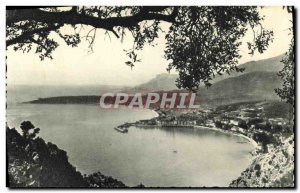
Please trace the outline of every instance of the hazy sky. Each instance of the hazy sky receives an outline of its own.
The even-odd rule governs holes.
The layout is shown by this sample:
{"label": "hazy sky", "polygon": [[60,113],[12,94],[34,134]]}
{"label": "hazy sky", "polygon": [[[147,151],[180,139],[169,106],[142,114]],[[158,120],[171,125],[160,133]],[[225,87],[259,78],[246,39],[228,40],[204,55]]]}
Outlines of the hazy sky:
{"label": "hazy sky", "polygon": [[[97,84],[122,85],[131,86],[143,83],[161,73],[166,73],[167,63],[163,56],[165,45],[164,33],[160,37],[156,42],[156,47],[145,46],[144,50],[140,53],[141,63],[137,63],[133,70],[123,63],[128,59],[123,50],[132,47],[132,39],[128,36],[123,43],[112,34],[110,35],[111,39],[107,36],[104,36],[104,31],[98,28],[95,42],[93,48],[93,53],[89,53],[88,44],[86,41],[82,41],[76,49],[65,45],[64,41],[54,36],[60,45],[53,53],[54,60],[47,59],[40,61],[39,56],[33,52],[23,54],[22,52],[14,52],[11,45],[8,49],[7,54],[8,74],[7,85],[17,85],[21,84],[30,85],[99,85]],[[287,51],[291,37],[288,29],[291,25],[292,16],[280,7],[266,7],[260,12],[265,16],[264,27],[274,30],[274,41],[264,54],[255,54],[253,57],[249,55],[245,44],[241,48],[241,53],[243,56],[239,62],[242,63],[252,60],[258,60],[273,57],[281,54]],[[244,39],[254,38],[251,34],[251,29]],[[83,34],[84,32],[88,31],[89,27],[85,27]],[[168,24],[163,24],[166,29]]]}

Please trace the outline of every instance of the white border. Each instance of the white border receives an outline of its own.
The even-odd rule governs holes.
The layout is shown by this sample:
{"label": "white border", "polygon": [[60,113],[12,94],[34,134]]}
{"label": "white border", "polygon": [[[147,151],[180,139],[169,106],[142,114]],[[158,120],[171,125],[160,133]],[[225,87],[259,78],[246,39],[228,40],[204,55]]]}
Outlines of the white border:
{"label": "white border", "polygon": [[[66,0],[55,0],[49,1],[33,0],[25,2],[21,0],[5,0],[0,2],[0,16],[1,18],[0,23],[1,27],[0,34],[1,39],[0,44],[0,51],[1,55],[0,60],[1,65],[0,70],[0,126],[1,130],[0,137],[0,145],[1,150],[0,159],[0,192],[6,192],[10,191],[6,186],[6,174],[5,135],[5,90],[5,75],[5,40],[5,6],[13,5],[17,6],[22,5],[32,6],[37,5],[41,6],[54,5],[217,5],[274,5],[294,5],[297,10],[297,15],[299,15],[300,0],[268,0],[250,0],[252,1],[240,0],[203,0],[199,1],[193,0],[163,0],[165,1],[157,0],[148,1],[144,0],[137,1],[131,0],[104,0],[100,1],[94,0],[89,0],[88,2],[85,0],[68,1]],[[62,192],[67,190],[51,189],[53,190],[47,190],[47,192]],[[219,191],[217,192],[229,191],[227,190],[209,190],[213,192]],[[132,192],[140,192],[144,190],[126,190]],[[191,190],[176,190],[176,192],[186,192]],[[297,164],[297,168],[299,168],[299,156],[297,156]],[[298,132],[297,133],[297,140],[299,140],[299,128],[296,128]],[[116,192],[119,190],[101,190],[104,191]],[[297,175],[297,184],[299,187],[299,175]],[[297,59],[299,56],[299,50],[297,45]],[[297,74],[298,80],[299,80],[298,71],[299,73],[299,67],[298,65]],[[90,189],[85,190],[79,190],[87,193]],[[299,90],[299,81],[297,82],[297,90]],[[25,190],[14,190],[14,192],[20,192]],[[299,18],[296,22],[299,29]],[[34,190],[36,192],[41,192],[44,190]],[[297,118],[299,121],[299,113],[297,113]],[[247,192],[253,192],[256,190],[250,190]],[[299,43],[298,37],[299,37],[297,32],[297,40]],[[299,153],[299,148],[297,148],[297,154]],[[266,192],[270,192],[273,190],[266,190]],[[155,191],[164,191],[163,189]],[[299,101],[297,106],[299,109]],[[28,192],[33,190],[26,190]],[[155,190],[147,190],[149,191],[153,191]],[[237,190],[240,191],[245,191],[243,190]],[[298,96],[297,99],[298,102]]]}

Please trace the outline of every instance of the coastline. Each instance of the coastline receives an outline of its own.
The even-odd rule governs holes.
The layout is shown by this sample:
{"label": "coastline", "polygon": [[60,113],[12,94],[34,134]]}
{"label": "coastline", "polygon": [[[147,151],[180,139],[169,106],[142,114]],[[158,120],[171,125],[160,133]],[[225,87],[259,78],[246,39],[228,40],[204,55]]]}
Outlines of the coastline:
{"label": "coastline", "polygon": [[[249,137],[255,135],[255,130],[249,130],[245,132],[241,132],[233,130],[227,129],[223,129],[215,126],[215,124],[211,125],[212,127],[195,122],[193,123],[187,121],[187,123],[183,122],[173,121],[175,120],[169,117],[177,117],[177,115],[166,116],[164,112],[163,114],[159,109],[150,109],[157,113],[158,117],[151,119],[147,120],[143,120],[133,123],[129,126],[142,127],[159,127],[157,128],[166,127],[172,127],[172,123],[176,127],[188,128],[203,129],[220,132],[231,135],[240,137],[244,139],[255,148],[249,152],[251,156],[251,162],[239,176],[238,178],[232,180],[232,182],[227,186],[236,188],[237,187],[248,187],[252,186],[257,187],[294,187],[293,173],[294,169],[293,164],[293,153],[286,152],[288,147],[294,146],[293,141],[293,137],[289,137],[288,142],[285,142],[285,145],[281,145],[277,147],[271,146],[268,152],[264,152],[262,146],[262,142],[255,138]],[[160,119],[165,119],[167,117],[167,121],[163,121]],[[168,120],[170,123],[168,126],[163,124],[168,124]],[[281,138],[279,140],[283,142]],[[269,178],[270,175],[273,178]],[[285,168],[287,171],[286,173]]]}
{"label": "coastline", "polygon": [[[254,147],[256,151],[259,147],[257,142],[253,139],[243,134],[228,130],[224,130],[216,127],[209,127],[202,125],[192,125],[194,126],[188,125],[181,125],[177,127],[190,128],[201,129],[205,128],[204,129],[216,131],[224,133],[229,134],[240,137],[245,139],[254,146]],[[140,124],[136,122],[135,122],[133,123],[127,123],[128,125],[128,127],[134,126],[137,127],[165,127],[161,125],[160,125]],[[155,110],[150,110],[156,113],[158,115],[155,117],[152,118],[156,118],[160,116],[158,112]],[[116,127],[121,127],[124,125],[120,125]]]}
{"label": "coastline", "polygon": [[[252,136],[253,132],[249,131],[242,133],[231,130],[222,129],[213,125],[205,126],[201,124],[189,125],[178,125],[177,127],[187,128],[188,127],[197,129],[201,130],[202,129],[221,132],[226,134],[231,135],[237,136],[246,139],[245,143],[251,143],[255,147],[254,150],[249,152],[251,156],[250,158],[252,161],[249,166],[244,170],[238,178],[232,181],[229,187],[234,187],[238,186],[239,187],[241,183],[240,179],[244,180],[242,182],[249,180],[249,176],[251,176],[250,179],[256,183],[260,183],[259,186],[260,187],[264,186],[263,182],[264,178],[260,178],[253,175],[257,175],[257,165],[264,166],[269,160],[269,156],[272,160],[274,155],[277,156],[276,159],[281,160],[284,158],[284,154],[277,157],[278,152],[274,153],[272,152],[265,154],[256,150],[259,150],[260,145],[258,145],[259,141],[257,142],[253,139],[246,135]],[[152,126],[151,123],[140,123],[138,121],[133,123],[129,123],[129,128],[130,126],[143,127],[156,127],[159,129],[166,126],[158,124]],[[155,112],[154,116],[148,120],[154,119],[162,115],[159,110],[155,109],[147,109]],[[277,170],[274,165],[269,165],[265,167],[260,167],[263,169],[259,169],[259,172],[266,171],[265,168],[271,168],[271,170]],[[102,179],[106,179],[106,176],[98,175],[97,176]],[[248,186],[255,184],[251,182]],[[276,173],[277,177],[280,175]],[[241,144],[236,144],[237,146]],[[240,142],[243,143],[245,142]]]}
{"label": "coastline", "polygon": [[[255,150],[259,149],[258,144],[256,141],[249,137],[240,133],[235,133],[237,132],[223,130],[215,127],[210,127],[198,125],[194,125],[192,128],[198,129],[204,129],[216,131],[232,135],[240,137],[245,139],[254,146]],[[161,125],[148,125],[133,123],[131,123],[130,126],[141,127],[165,127]],[[180,127],[187,127],[191,128],[191,125],[180,125]]]}
{"label": "coastline", "polygon": [[198,128],[199,129],[204,128],[210,130],[212,130],[224,133],[230,134],[232,135],[241,137],[245,139],[255,147],[255,150],[258,149],[258,143],[256,141],[249,137],[240,133],[237,133],[232,131],[228,131],[218,128],[214,127],[210,127],[198,125],[196,126],[194,126],[194,128]]}
{"label": "coastline", "polygon": [[[222,133],[231,135],[239,137],[244,139],[254,147],[254,149],[250,152],[249,152],[251,156],[251,162],[247,168],[245,168],[245,171],[249,170],[247,169],[251,167],[252,167],[256,160],[263,156],[265,154],[259,153],[258,154],[258,150],[260,150],[260,147],[257,142],[253,139],[241,133],[238,133],[230,130],[226,130],[215,127],[210,127],[202,125],[193,125],[192,128],[200,130],[203,129],[220,132]],[[136,127],[164,127],[163,125],[159,125],[143,124],[136,122],[135,123],[131,123],[129,127],[133,126]],[[158,110],[152,109],[151,110],[157,113],[157,117],[161,116],[160,115],[160,113],[156,111]],[[180,125],[180,127],[187,127],[191,128],[192,127],[189,125]],[[232,187],[232,183],[237,179],[233,179],[233,181],[227,186]],[[240,174],[239,178],[243,175],[244,171]]]}

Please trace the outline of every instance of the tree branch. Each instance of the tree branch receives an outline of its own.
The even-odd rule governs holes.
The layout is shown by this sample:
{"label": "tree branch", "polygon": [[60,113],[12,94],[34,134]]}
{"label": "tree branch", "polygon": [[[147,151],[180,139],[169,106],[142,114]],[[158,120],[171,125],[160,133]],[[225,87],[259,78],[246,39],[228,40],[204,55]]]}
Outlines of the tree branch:
{"label": "tree branch", "polygon": [[58,26],[54,26],[42,28],[35,29],[31,31],[27,31],[21,34],[21,35],[11,39],[7,40],[6,41],[6,45],[7,47],[14,44],[18,43],[22,43],[31,38],[32,38],[33,35],[36,34],[46,31],[52,31],[60,28],[63,25],[56,25]]}
{"label": "tree branch", "polygon": [[77,6],[73,6],[70,10],[66,11],[62,11],[52,12],[46,11],[39,9],[28,9],[6,10],[6,25],[9,26],[16,23],[23,21],[32,21],[45,23],[53,27],[40,28],[29,31],[24,32],[19,36],[12,39],[6,41],[6,45],[9,46],[14,44],[23,42],[35,34],[40,33],[44,31],[50,31],[58,29],[61,26],[65,24],[75,25],[78,24],[83,24],[92,26],[95,28],[101,28],[110,31],[119,39],[118,33],[113,28],[117,26],[124,27],[131,27],[137,24],[142,21],[149,20],[157,20],[169,22],[173,22],[177,14],[178,7],[174,7],[173,12],[168,15],[159,13],[170,7],[160,6],[149,6],[141,7],[138,13],[134,15],[128,16],[116,16],[103,19],[98,17],[94,17],[77,12]]}
{"label": "tree branch", "polygon": [[80,14],[74,11],[74,7],[69,11],[55,12],[51,12],[43,11],[39,9],[31,9],[11,10],[7,10],[6,19],[7,25],[18,22],[26,20],[33,20],[37,22],[52,23],[50,24],[56,23],[60,23],[69,24],[73,25],[80,24],[90,25],[97,28],[101,28],[109,30],[113,27],[117,26],[126,27],[130,27],[142,21],[147,20],[159,20],[169,22],[174,22],[174,15],[166,15],[155,12],[161,11],[166,9],[168,7],[143,7],[140,12],[132,16],[112,17],[104,19],[99,18],[91,16]]}
{"label": "tree branch", "polygon": [[113,28],[108,31],[111,31],[118,39],[120,37],[114,29]]}

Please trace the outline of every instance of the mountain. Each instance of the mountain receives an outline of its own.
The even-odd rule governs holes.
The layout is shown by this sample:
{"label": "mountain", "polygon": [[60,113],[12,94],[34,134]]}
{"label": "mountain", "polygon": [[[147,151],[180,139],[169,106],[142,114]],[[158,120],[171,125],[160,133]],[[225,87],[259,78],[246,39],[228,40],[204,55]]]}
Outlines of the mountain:
{"label": "mountain", "polygon": [[[237,102],[261,100],[277,100],[279,99],[273,90],[281,86],[281,80],[276,74],[284,65],[280,62],[283,56],[283,55],[263,60],[253,61],[241,65],[239,66],[245,68],[245,72],[241,73],[234,72],[229,75],[225,75],[217,77],[213,80],[213,84],[208,90],[204,87],[200,87],[198,92],[204,104],[215,105],[219,105]],[[59,96],[77,96],[70,101],[77,100],[83,101],[80,97],[85,96],[99,96],[105,92],[120,92],[120,91],[131,94],[133,93],[140,92],[146,93],[156,91],[173,91],[179,89],[175,86],[178,75],[163,73],[165,74],[160,74],[147,82],[132,88],[111,86],[77,87],[67,87],[63,89],[60,87],[21,87],[24,89],[16,89],[16,92],[13,87],[8,87],[8,98],[12,100],[12,96],[16,96],[14,101],[18,101],[22,102],[40,98]],[[19,97],[24,101],[19,101]],[[66,100],[60,98],[58,100]]]}
{"label": "mountain", "polygon": [[178,77],[178,75],[174,74],[162,73],[164,74],[158,74],[156,77],[145,83],[135,87],[128,90],[128,92],[134,92],[145,91],[143,92],[152,91],[164,90],[166,91],[178,89],[176,86],[176,80]]}
{"label": "mountain", "polygon": [[[217,107],[215,106],[223,105],[240,102],[259,101],[267,100],[270,101],[279,100],[279,97],[275,93],[274,89],[281,87],[282,83],[280,77],[279,78],[275,72],[263,72],[260,71],[256,72],[252,72],[240,75],[241,76],[231,77],[220,81],[214,84],[208,88],[204,87],[199,88],[197,95],[196,101],[197,101],[204,106]],[[30,103],[61,104],[98,104],[101,95],[84,95],[82,96],[64,96],[56,97],[40,98],[36,100],[30,102]],[[162,92],[166,92],[165,90],[153,90],[156,92],[162,94]],[[180,92],[184,90],[169,90],[168,92]],[[152,84],[144,84],[148,86]],[[141,92],[141,90],[137,90],[137,92]],[[145,88],[151,88],[149,87],[142,87]]]}
{"label": "mountain", "polygon": [[271,58],[255,61],[250,61],[239,66],[246,69],[245,70],[244,73],[252,72],[257,71],[276,72],[280,71],[283,67],[284,65],[281,61],[284,56],[284,54]]}
{"label": "mountain", "polygon": [[212,81],[212,83],[214,83],[225,79],[231,77],[235,77],[244,74],[252,72],[260,71],[265,72],[278,72],[282,69],[284,65],[281,61],[284,55],[283,53],[282,55],[281,55],[271,58],[260,60],[247,62],[238,66],[241,68],[242,68],[246,69],[242,72],[243,73],[234,71],[230,73],[230,75],[226,74],[220,75],[222,76],[217,75]]}
{"label": "mountain", "polygon": [[266,72],[258,71],[256,72],[251,72],[234,77],[231,77],[220,81],[214,84],[209,88],[201,87],[198,92],[199,96],[204,104],[217,105],[221,105],[239,102],[248,101],[271,100],[279,100],[279,98],[274,91],[275,88],[279,88],[282,84],[280,79],[275,72]]}
{"label": "mountain", "polygon": [[[247,62],[238,66],[245,69],[243,73],[236,72],[234,71],[230,73],[230,75],[226,74],[220,75],[222,76],[217,75],[212,81],[213,84],[226,79],[229,78],[238,76],[252,72],[258,72],[256,71],[267,72],[272,72],[276,73],[280,71],[283,67],[283,63],[281,62],[283,55],[284,54],[271,58],[260,60]],[[165,74],[160,74],[158,75],[154,78],[147,82],[135,87],[128,90],[132,92],[145,91],[145,92],[150,91],[165,90],[167,91],[179,89],[175,86],[175,82],[179,75],[175,74],[171,74],[163,73]]]}
{"label": "mountain", "polygon": [[[221,76],[217,76],[212,80],[213,85],[210,88],[200,87],[198,92],[202,103],[211,106],[213,106],[238,102],[264,100],[279,100],[279,97],[275,94],[274,89],[279,88],[282,84],[280,79],[277,75],[277,72],[283,68],[282,57],[285,55],[280,55],[275,57],[262,60],[248,62],[240,65],[241,68],[245,68],[244,73],[233,72],[229,75],[225,74]],[[164,90],[167,91],[176,90],[175,82],[178,75],[174,74],[160,74],[149,81],[129,90],[132,92],[144,91],[144,92]]]}

